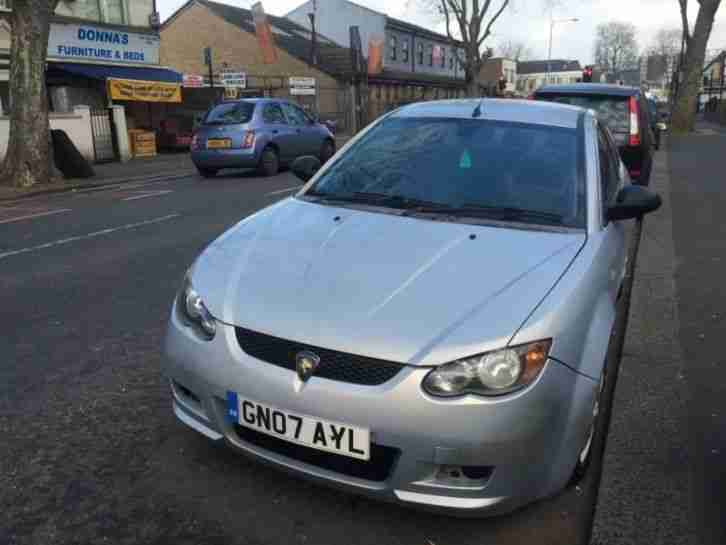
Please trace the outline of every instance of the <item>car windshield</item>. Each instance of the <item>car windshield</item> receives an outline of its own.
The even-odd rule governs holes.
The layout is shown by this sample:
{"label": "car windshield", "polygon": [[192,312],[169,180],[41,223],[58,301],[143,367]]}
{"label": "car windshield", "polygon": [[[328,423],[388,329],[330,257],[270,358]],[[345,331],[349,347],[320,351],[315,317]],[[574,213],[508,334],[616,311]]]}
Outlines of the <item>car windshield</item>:
{"label": "car windshield", "polygon": [[444,118],[413,118],[393,117],[383,121],[332,165],[303,196],[336,202],[345,201],[404,209],[409,213],[439,213],[445,216],[461,218],[480,218],[581,228],[585,225],[584,183],[578,164],[578,137],[575,129],[476,119]]}
{"label": "car windshield", "polygon": [[235,102],[222,104],[215,107],[208,112],[203,123],[206,125],[223,125],[248,123],[252,118],[255,105],[249,102]]}
{"label": "car windshield", "polygon": [[628,105],[628,101],[629,97],[625,96],[587,95],[561,95],[549,93],[541,96],[542,99],[559,103],[567,104],[593,110],[597,115],[599,120],[605,124],[611,132],[619,145],[624,143],[628,136],[630,129],[630,121]]}

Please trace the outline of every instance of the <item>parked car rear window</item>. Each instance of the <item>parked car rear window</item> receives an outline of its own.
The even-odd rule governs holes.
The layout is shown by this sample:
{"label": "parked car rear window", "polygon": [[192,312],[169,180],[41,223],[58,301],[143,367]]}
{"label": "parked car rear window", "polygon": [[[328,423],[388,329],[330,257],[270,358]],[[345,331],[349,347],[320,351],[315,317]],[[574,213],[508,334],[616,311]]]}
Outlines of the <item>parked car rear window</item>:
{"label": "parked car rear window", "polygon": [[575,129],[477,119],[441,118],[392,118],[381,122],[332,166],[308,191],[312,195],[348,196],[360,193],[377,193],[455,208],[483,207],[508,208],[551,214],[561,217],[561,225],[571,227],[585,227],[584,180],[578,167],[578,134]]}
{"label": "parked car rear window", "polygon": [[587,109],[591,109],[595,111],[600,121],[606,125],[615,138],[618,145],[622,145],[629,134],[630,124],[628,103],[629,97],[625,96],[581,95],[560,95],[549,93],[547,94],[538,95],[538,99],[578,106]]}
{"label": "parked car rear window", "polygon": [[209,111],[204,120],[204,125],[221,125],[246,123],[250,121],[253,115],[255,104],[248,102],[237,102],[233,103],[227,103],[219,105]]}

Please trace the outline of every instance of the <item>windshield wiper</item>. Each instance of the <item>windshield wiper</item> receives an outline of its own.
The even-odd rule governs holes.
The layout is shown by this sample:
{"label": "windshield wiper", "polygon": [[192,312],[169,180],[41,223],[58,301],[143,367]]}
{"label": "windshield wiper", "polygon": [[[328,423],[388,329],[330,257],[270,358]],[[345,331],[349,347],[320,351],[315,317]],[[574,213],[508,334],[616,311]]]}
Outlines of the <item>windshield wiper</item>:
{"label": "windshield wiper", "polygon": [[316,198],[325,203],[344,203],[363,204],[407,210],[422,207],[435,207],[446,206],[429,201],[406,197],[401,195],[393,195],[384,193],[364,192],[356,192],[349,194],[339,194],[310,191],[301,196],[307,196]]}
{"label": "windshield wiper", "polygon": [[442,214],[451,216],[464,217],[485,218],[506,221],[541,222],[556,225],[562,225],[564,221],[564,217],[558,214],[549,212],[506,207],[487,206],[474,204],[463,204],[465,205],[454,207],[444,207],[440,206],[430,207],[420,207],[412,209],[413,212],[422,213]]}

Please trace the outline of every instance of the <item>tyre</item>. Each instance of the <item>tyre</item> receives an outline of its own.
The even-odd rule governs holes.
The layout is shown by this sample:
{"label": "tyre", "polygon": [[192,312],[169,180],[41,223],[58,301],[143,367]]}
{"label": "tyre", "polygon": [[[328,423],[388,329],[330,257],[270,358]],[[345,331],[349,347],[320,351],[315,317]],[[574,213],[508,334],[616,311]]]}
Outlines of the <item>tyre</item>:
{"label": "tyre", "polygon": [[326,140],[322,145],[320,153],[320,159],[322,164],[325,164],[335,153],[335,144],[330,140]]}
{"label": "tyre", "polygon": [[216,176],[218,170],[216,169],[197,167],[197,169],[200,175],[205,178],[210,178]]}
{"label": "tyre", "polygon": [[280,167],[278,154],[275,149],[268,147],[263,150],[260,160],[259,167],[260,174],[264,176],[269,177],[276,175],[278,172]]}

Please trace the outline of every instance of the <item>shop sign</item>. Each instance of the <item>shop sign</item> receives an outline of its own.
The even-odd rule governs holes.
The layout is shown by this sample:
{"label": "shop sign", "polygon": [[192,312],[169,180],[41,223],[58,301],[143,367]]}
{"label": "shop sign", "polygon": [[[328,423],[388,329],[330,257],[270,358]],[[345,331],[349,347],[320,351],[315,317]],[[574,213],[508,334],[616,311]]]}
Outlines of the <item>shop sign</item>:
{"label": "shop sign", "polygon": [[120,63],[130,63],[152,65],[159,65],[159,48],[160,40],[159,35],[130,32],[84,24],[58,23],[52,23],[49,36],[47,53],[49,58],[53,59],[95,61],[99,64]]}
{"label": "shop sign", "polygon": [[183,87],[194,87],[196,88],[205,86],[205,81],[204,77],[200,75],[190,74],[183,74]]}
{"label": "shop sign", "polygon": [[177,103],[181,102],[181,85],[176,83],[157,82],[137,80],[132,80],[109,78],[107,81],[109,97],[113,100],[150,102],[156,102]]}
{"label": "shop sign", "polygon": [[222,72],[220,75],[220,79],[222,86],[226,87],[235,88],[239,88],[246,89],[247,86],[246,73],[242,72]]}
{"label": "shop sign", "polygon": [[312,77],[290,77],[289,79],[290,95],[316,95],[316,79]]}

